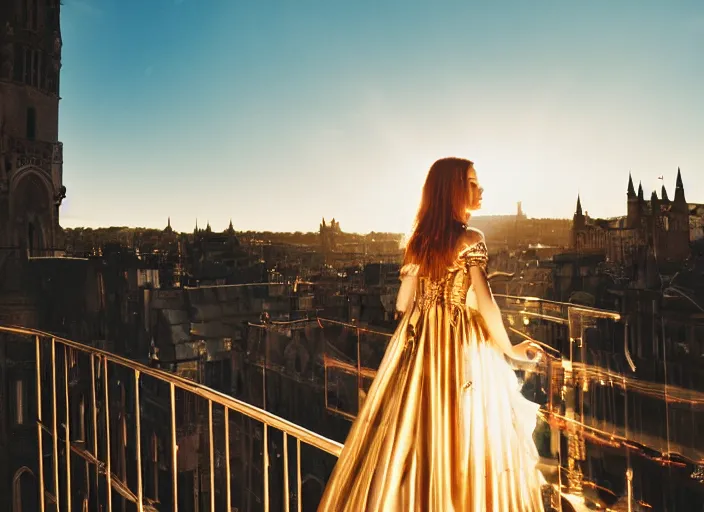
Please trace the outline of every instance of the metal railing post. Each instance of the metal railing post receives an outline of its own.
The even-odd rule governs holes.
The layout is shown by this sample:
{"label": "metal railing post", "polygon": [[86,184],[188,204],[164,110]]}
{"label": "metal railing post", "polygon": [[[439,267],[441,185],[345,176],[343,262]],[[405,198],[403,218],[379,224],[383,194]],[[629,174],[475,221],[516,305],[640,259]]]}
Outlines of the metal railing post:
{"label": "metal railing post", "polygon": [[109,413],[109,391],[108,368],[108,362],[107,358],[103,357],[103,380],[105,405],[104,409],[105,413],[106,445],[106,482],[107,508],[107,512],[112,512],[112,479],[111,456],[110,414]]}
{"label": "metal railing post", "polygon": [[135,399],[136,444],[137,481],[137,508],[139,512],[143,512],[143,495],[142,472],[141,443],[141,416],[140,393],[140,374],[139,370],[134,370]]}
{"label": "metal railing post", "polygon": [[296,438],[297,454],[297,458],[296,456],[297,464],[297,512],[302,512],[302,493],[301,470],[301,448],[300,439]]}
{"label": "metal railing post", "polygon": [[36,353],[36,364],[35,368],[36,374],[37,412],[37,425],[38,447],[38,454],[39,488],[40,494],[39,499],[40,511],[45,512],[45,488],[44,475],[43,452],[43,436],[42,409],[43,405],[41,387],[41,354],[40,337],[35,335]]}
{"label": "metal railing post", "polygon": [[212,400],[208,400],[208,415],[209,437],[209,453],[210,479],[210,502],[211,512],[215,512],[215,486],[214,479],[215,481],[214,466],[214,446],[213,423],[213,405]]}
{"label": "metal railing post", "polygon": [[225,437],[225,456],[226,478],[227,478],[226,485],[226,510],[231,511],[231,478],[230,457],[229,414],[229,407],[224,407]]}
{"label": "metal railing post", "polygon": [[51,369],[52,377],[52,417],[53,457],[54,483],[54,493],[56,501],[57,512],[60,512],[60,484],[59,480],[58,441],[57,416],[57,409],[56,370],[56,354],[55,347],[56,345],[55,338],[52,337],[51,342],[51,361],[52,365]]}
{"label": "metal railing post", "polygon": [[64,346],[64,376],[66,423],[65,426],[65,442],[66,476],[66,508],[67,512],[71,512],[72,504],[71,459],[70,420],[70,407],[69,396],[68,373],[69,367],[68,363],[69,347]]}
{"label": "metal railing post", "polygon": [[176,412],[175,385],[171,381],[170,386],[171,418],[171,429],[172,437],[171,441],[172,455],[172,477],[173,499],[172,511],[178,512],[178,457],[177,450],[178,452],[176,425]]}
{"label": "metal railing post", "polygon": [[[95,357],[92,353],[90,356],[91,372],[91,393],[92,409],[93,455],[96,461],[99,460],[98,430],[97,409],[96,377],[95,374]],[[94,484],[95,486],[95,501],[96,507],[99,497],[99,486],[100,488],[99,468],[97,464],[95,464]]]}
{"label": "metal railing post", "polygon": [[269,495],[269,464],[268,441],[268,428],[266,422],[263,425],[263,468],[264,490],[264,512],[269,512],[270,508]]}
{"label": "metal railing post", "polygon": [[290,512],[289,495],[289,470],[288,463],[289,465],[288,456],[288,436],[286,432],[283,432],[283,453],[284,475],[284,487],[283,491],[284,505],[284,509],[286,512]]}

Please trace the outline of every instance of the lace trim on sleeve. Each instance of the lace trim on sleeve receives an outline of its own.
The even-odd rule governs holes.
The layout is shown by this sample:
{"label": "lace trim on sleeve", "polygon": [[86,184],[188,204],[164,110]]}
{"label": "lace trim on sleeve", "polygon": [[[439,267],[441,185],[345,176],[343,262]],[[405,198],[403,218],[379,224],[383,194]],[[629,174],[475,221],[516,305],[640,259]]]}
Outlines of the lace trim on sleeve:
{"label": "lace trim on sleeve", "polygon": [[488,248],[483,240],[467,246],[460,252],[459,257],[464,265],[467,272],[471,266],[480,266],[485,273],[487,271],[488,257]]}

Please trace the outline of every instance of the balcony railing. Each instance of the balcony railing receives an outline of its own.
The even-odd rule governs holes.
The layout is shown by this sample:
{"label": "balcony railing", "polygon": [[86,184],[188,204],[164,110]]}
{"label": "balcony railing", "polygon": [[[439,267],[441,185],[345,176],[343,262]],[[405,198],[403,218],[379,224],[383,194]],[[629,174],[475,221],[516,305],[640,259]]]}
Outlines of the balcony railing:
{"label": "balcony railing", "polygon": [[[1,327],[7,357],[15,368],[14,381],[24,383],[18,387],[14,425],[21,433],[29,417],[36,417],[36,449],[33,462],[26,460],[16,474],[13,504],[14,510],[117,510],[118,503],[131,504],[137,510],[198,510],[198,499],[189,500],[189,492],[179,490],[180,441],[187,441],[189,412],[193,412],[193,397],[205,405],[195,414],[207,417],[202,437],[207,439],[207,449],[185,455],[181,458],[204,456],[204,464],[195,464],[208,472],[207,487],[209,510],[233,510],[230,430],[236,415],[258,424],[262,434],[260,461],[262,468],[269,468],[271,436],[278,431],[282,443],[280,452],[283,456],[283,477],[279,483],[284,510],[302,510],[301,475],[302,445],[335,457],[339,455],[342,445],[251,405],[170,373],[94,348],[32,329]],[[149,433],[167,432],[169,436],[156,442],[168,446],[166,460],[159,460],[157,447],[148,445]],[[272,484],[268,470],[262,469],[262,510],[270,510],[269,498]],[[23,488],[20,479],[25,472],[36,475],[36,487]],[[165,467],[170,476],[169,486],[155,482]],[[33,401],[26,391],[29,375],[34,374]],[[27,506],[35,488],[38,492],[36,507]],[[159,490],[170,487],[170,496],[159,497]],[[149,484],[144,473],[147,469],[153,469]],[[216,480],[224,481],[224,488],[216,488]],[[133,404],[125,403],[128,395],[133,396]],[[216,443],[223,454],[216,458]],[[159,408],[163,414],[165,421],[159,421]]]}
{"label": "balcony railing", "polygon": [[[316,494],[304,492],[310,477],[323,484],[343,445],[273,413],[281,404],[266,403],[269,389],[311,386],[330,417],[339,417],[338,426],[356,418],[391,336],[390,332],[323,318],[312,320],[251,324],[246,360],[258,369],[262,396],[261,408],[159,369],[32,329],[1,327],[8,384],[15,383],[13,424],[16,449],[15,510],[111,510],[126,506],[139,510],[315,510]],[[555,510],[692,510],[704,503],[704,437],[698,434],[704,424],[704,381],[686,359],[672,350],[679,327],[662,318],[653,321],[649,340],[636,318],[623,319],[619,313],[524,297],[496,296],[513,336],[540,340],[549,355],[535,370],[521,370],[525,395],[542,405],[542,420],[535,432],[543,469],[553,492],[551,503]],[[311,425],[309,408],[316,404],[303,403],[304,411],[294,411],[301,423]],[[35,450],[30,460],[21,460],[28,455],[22,436]],[[36,484],[28,484],[24,473],[36,474]],[[27,502],[39,489],[36,508]],[[344,440],[345,428],[329,436]],[[35,417],[36,428],[26,428]]]}

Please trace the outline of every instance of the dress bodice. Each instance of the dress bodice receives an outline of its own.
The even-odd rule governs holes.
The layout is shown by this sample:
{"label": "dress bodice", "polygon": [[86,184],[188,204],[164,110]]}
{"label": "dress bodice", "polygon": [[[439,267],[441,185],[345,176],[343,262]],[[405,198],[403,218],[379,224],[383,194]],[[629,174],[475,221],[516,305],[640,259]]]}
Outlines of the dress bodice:
{"label": "dress bodice", "polygon": [[402,279],[407,276],[417,278],[415,293],[415,303],[422,310],[435,306],[449,305],[460,306],[467,304],[467,295],[471,285],[469,270],[470,266],[480,266],[485,272],[488,261],[488,250],[483,239],[475,243],[463,245],[453,263],[441,279],[433,279],[426,276],[418,275],[418,266],[410,264],[403,267],[401,271]]}

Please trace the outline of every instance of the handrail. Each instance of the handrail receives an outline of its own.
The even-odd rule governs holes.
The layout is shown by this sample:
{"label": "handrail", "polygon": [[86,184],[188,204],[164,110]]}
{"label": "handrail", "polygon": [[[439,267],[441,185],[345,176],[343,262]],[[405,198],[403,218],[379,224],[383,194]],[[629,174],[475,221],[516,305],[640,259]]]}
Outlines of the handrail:
{"label": "handrail", "polygon": [[36,329],[21,327],[0,326],[0,332],[47,338],[51,338],[73,348],[103,358],[108,361],[131,369],[174,385],[179,388],[211,401],[282,431],[332,455],[339,456],[343,447],[341,443],[331,440],[257,407],[174,374],[150,367],[121,356]]}
{"label": "handrail", "polygon": [[[20,336],[21,344],[34,337],[37,404],[36,415],[40,511],[45,512],[47,503],[55,501],[58,510],[71,511],[73,503],[82,499],[84,509],[92,495],[90,486],[95,490],[95,500],[103,500],[108,512],[113,510],[113,494],[121,495],[122,499],[134,503],[139,512],[155,510],[156,501],[146,495],[142,465],[146,451],[142,444],[142,413],[147,410],[140,399],[143,377],[147,376],[169,385],[167,413],[170,417],[170,440],[171,482],[173,511],[178,510],[179,494],[178,489],[179,445],[176,417],[177,402],[175,389],[180,389],[188,396],[204,399],[207,403],[207,427],[198,435],[204,435],[208,445],[210,511],[216,511],[216,485],[214,404],[222,407],[226,483],[231,481],[230,454],[230,411],[261,424],[262,446],[260,454],[262,467],[264,512],[270,511],[270,452],[273,446],[283,450],[285,464],[282,497],[287,504],[293,488],[298,502],[298,510],[302,510],[302,474],[301,443],[338,458],[343,445],[250,404],[174,374],[137,362],[115,354],[43,331],[25,327],[0,325],[0,333]],[[124,454],[113,462],[111,452],[116,443],[111,437],[118,436],[118,445],[126,446],[126,406],[123,386],[122,408],[112,412],[110,390],[115,368],[131,371],[133,375],[124,382],[134,385],[132,418],[136,480],[134,491],[126,479]],[[77,364],[78,353],[90,358],[89,391],[71,399],[69,370]],[[72,487],[71,455],[79,457],[86,463],[85,478]],[[289,448],[295,449],[294,487],[289,482]],[[71,428],[73,412],[76,407],[80,408],[81,419],[76,434]],[[224,487],[225,510],[231,509],[232,490],[229,484]],[[92,426],[85,419],[84,399],[91,402]],[[270,443],[270,428],[280,432],[284,442]],[[46,393],[50,413],[47,418],[42,417]],[[47,434],[51,440],[45,452],[41,438]],[[89,478],[88,466],[94,466],[95,478]],[[76,494],[74,487],[83,489],[83,495]],[[52,477],[44,478],[44,470],[49,470]],[[98,483],[99,476],[104,480],[104,487]],[[44,466],[45,457],[52,462]],[[216,440],[222,442],[219,432]],[[98,496],[102,487],[104,496]]]}
{"label": "handrail", "polygon": [[550,300],[537,297],[523,296],[519,296],[504,294],[493,294],[497,297],[526,302],[535,302],[566,307],[571,310],[603,318],[610,318],[617,321],[621,319],[621,314],[617,312],[573,303]]}
{"label": "handrail", "polygon": [[256,287],[273,286],[292,286],[293,283],[258,282],[257,282],[251,283],[238,283],[234,284],[214,285],[185,286],[182,288],[185,290],[205,290],[209,289],[240,288]]}

